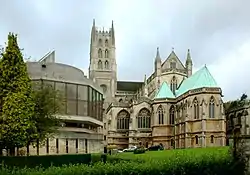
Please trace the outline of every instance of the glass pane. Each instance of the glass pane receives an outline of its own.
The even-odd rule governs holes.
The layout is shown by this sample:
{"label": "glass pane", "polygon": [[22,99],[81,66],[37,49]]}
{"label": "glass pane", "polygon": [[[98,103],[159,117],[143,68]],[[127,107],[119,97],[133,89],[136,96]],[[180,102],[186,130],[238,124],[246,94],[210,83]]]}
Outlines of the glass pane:
{"label": "glass pane", "polygon": [[88,96],[88,88],[87,90],[88,86],[86,86],[78,85],[78,99],[82,100],[86,100],[87,102]]}
{"label": "glass pane", "polygon": [[88,104],[88,102],[87,101],[79,100],[78,101],[78,115],[83,116],[87,116]]}
{"label": "glass pane", "polygon": [[63,102],[62,100],[60,105],[62,105],[60,107],[59,114],[64,115],[66,114],[66,101],[63,100]]}
{"label": "glass pane", "polygon": [[72,115],[77,115],[77,104],[76,100],[67,100],[67,114]]}
{"label": "glass pane", "polygon": [[66,87],[67,91],[67,99],[73,99],[73,100],[78,98],[76,98],[77,96],[77,86],[74,84],[66,84],[67,88]]}
{"label": "glass pane", "polygon": [[88,88],[89,92],[88,90],[89,95],[88,93],[89,97],[88,99],[90,100],[88,101],[92,101],[92,87],[88,86]]}
{"label": "glass pane", "polygon": [[57,82],[55,84],[55,89],[59,91],[60,95],[63,97],[61,98],[65,98],[65,83]]}

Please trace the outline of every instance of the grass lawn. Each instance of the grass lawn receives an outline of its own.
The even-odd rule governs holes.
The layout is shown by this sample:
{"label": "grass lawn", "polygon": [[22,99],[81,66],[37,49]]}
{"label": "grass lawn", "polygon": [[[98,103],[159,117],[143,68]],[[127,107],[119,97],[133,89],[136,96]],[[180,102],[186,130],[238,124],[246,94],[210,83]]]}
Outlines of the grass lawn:
{"label": "grass lawn", "polygon": [[21,175],[52,175],[56,174],[65,175],[80,175],[84,174],[99,175],[120,175],[118,174],[127,175],[152,175],[156,174],[167,175],[182,175],[186,174],[199,175],[230,175],[241,174],[242,168],[241,166],[235,167],[230,155],[228,147],[219,147],[215,148],[206,148],[186,149],[182,149],[158,151],[148,151],[142,154],[126,153],[119,153],[115,155],[108,156],[107,163],[103,163],[100,158],[102,154],[93,154],[91,158],[95,159],[90,166],[85,164],[69,165],[60,167],[40,168],[26,169],[28,168],[14,170],[3,168],[0,171],[0,175],[14,175],[12,174]]}
{"label": "grass lawn", "polygon": [[218,158],[224,156],[228,156],[229,154],[229,147],[215,147],[211,148],[200,148],[180,149],[169,150],[157,151],[148,151],[143,154],[135,154],[132,152],[119,153],[115,155],[113,155],[110,157],[117,158],[118,158],[126,160],[141,160],[145,161],[156,160],[166,160],[180,158],[185,158],[189,157],[191,159],[198,159],[205,156],[213,156],[217,157],[218,155]]}

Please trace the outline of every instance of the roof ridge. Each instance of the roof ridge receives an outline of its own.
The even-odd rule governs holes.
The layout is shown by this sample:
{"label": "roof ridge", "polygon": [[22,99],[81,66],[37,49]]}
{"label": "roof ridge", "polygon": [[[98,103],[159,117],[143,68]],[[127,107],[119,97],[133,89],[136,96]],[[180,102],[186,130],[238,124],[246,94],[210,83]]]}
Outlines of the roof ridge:
{"label": "roof ridge", "polygon": [[179,88],[177,92],[177,96],[181,95],[190,90],[205,87],[218,87],[218,85],[214,78],[206,66],[204,66],[197,71],[191,76],[185,80],[184,80],[182,84]]}

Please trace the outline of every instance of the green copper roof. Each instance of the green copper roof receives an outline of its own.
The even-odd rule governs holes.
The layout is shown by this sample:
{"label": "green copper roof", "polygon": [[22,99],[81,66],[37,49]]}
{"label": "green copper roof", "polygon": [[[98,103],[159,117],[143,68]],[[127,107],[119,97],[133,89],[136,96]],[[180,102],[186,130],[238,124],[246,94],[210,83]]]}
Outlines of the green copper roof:
{"label": "green copper roof", "polygon": [[163,82],[156,96],[155,95],[155,99],[166,98],[175,98],[175,97],[169,87],[166,82]]}
{"label": "green copper roof", "polygon": [[215,80],[205,65],[204,67],[199,70],[190,77],[183,81],[183,82],[179,88],[176,92],[176,96],[179,96],[190,90],[199,88],[208,87],[218,87],[218,86]]}

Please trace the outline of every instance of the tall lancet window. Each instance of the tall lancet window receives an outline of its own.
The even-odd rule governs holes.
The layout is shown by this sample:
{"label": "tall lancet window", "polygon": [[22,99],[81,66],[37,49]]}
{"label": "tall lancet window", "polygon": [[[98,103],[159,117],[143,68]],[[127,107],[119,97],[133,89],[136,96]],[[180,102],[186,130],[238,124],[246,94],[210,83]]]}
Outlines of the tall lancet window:
{"label": "tall lancet window", "polygon": [[102,50],[100,48],[98,51],[98,57],[101,58],[102,58]]}
{"label": "tall lancet window", "polygon": [[109,69],[109,63],[106,59],[105,64],[105,69]]}
{"label": "tall lancet window", "polygon": [[212,97],[210,98],[209,107],[209,118],[215,118],[215,102],[214,97]]}
{"label": "tall lancet window", "polygon": [[193,108],[194,112],[193,110],[194,114],[194,119],[199,119],[199,104],[197,98],[194,98],[193,104]]}
{"label": "tall lancet window", "polygon": [[164,110],[162,106],[160,105],[157,110],[158,116],[158,124],[164,124]]}
{"label": "tall lancet window", "polygon": [[175,94],[175,92],[177,88],[177,80],[175,76],[172,77],[174,78],[172,78],[170,87],[171,91]]}
{"label": "tall lancet window", "polygon": [[105,58],[108,58],[109,57],[109,53],[107,48],[105,51]]}
{"label": "tall lancet window", "polygon": [[98,69],[102,69],[103,68],[102,61],[100,59],[98,62]]}
{"label": "tall lancet window", "polygon": [[106,39],[105,42],[105,47],[108,47],[108,39]]}

